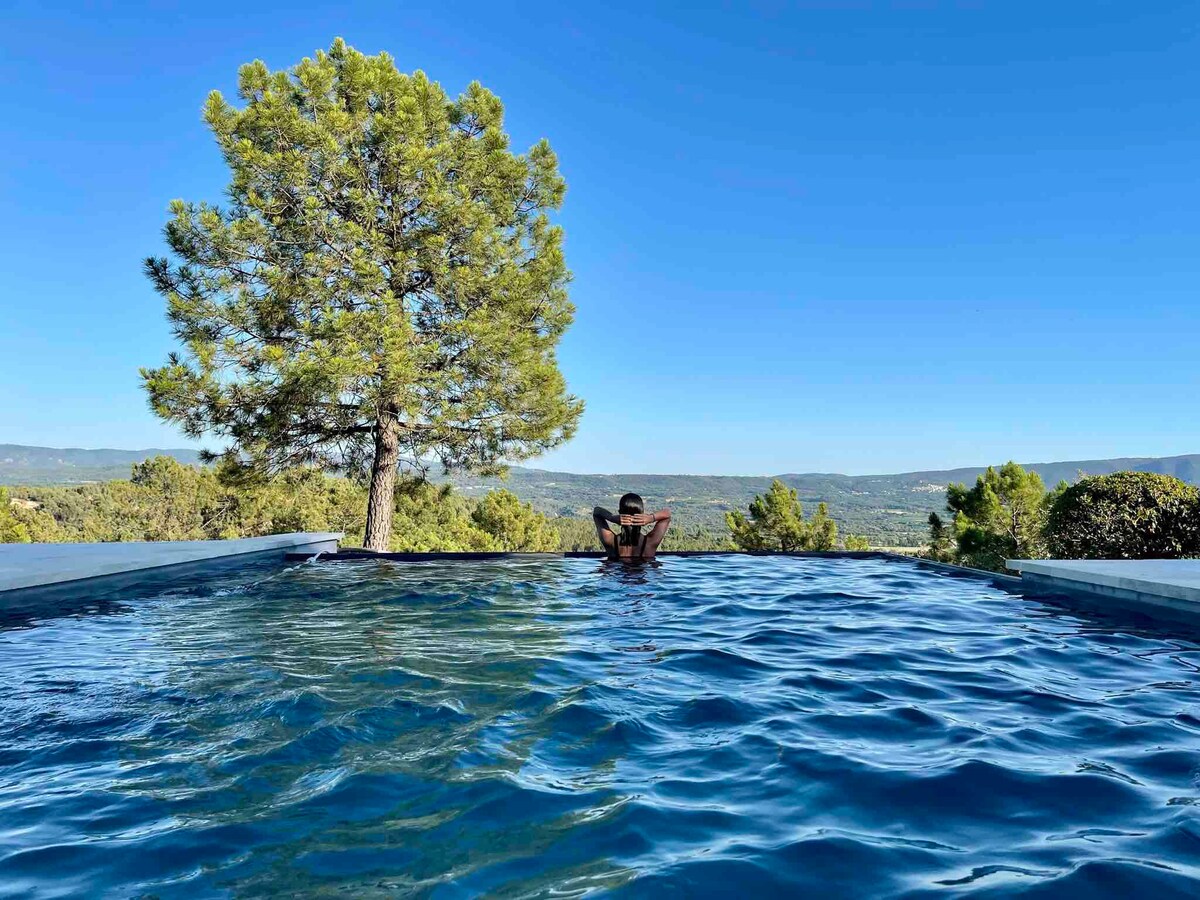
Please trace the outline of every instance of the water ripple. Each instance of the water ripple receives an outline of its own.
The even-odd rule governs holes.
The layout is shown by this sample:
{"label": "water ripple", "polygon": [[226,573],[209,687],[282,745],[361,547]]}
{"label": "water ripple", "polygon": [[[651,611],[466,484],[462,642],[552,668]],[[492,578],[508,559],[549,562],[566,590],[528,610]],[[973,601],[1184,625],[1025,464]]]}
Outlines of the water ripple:
{"label": "water ripple", "polygon": [[1200,650],[1195,631],[1075,611],[895,561],[719,557],[665,560],[660,567],[633,570],[585,560],[243,567],[192,584],[66,601],[57,616],[22,616],[0,625],[0,897],[581,896],[1059,897],[1196,896],[1200,889]]}

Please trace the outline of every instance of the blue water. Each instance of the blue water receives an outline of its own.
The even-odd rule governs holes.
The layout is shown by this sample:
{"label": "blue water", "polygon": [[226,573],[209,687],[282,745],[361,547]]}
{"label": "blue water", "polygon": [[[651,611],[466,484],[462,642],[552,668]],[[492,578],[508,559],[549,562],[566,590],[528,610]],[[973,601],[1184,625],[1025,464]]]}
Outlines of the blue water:
{"label": "blue water", "polygon": [[1200,890],[1200,650],[1193,632],[1077,612],[894,561],[730,557],[664,560],[660,568],[633,570],[582,560],[482,563],[258,565],[190,583],[68,605],[58,617],[12,619],[0,629],[0,895],[8,897],[565,897],[611,893],[617,896],[1008,897],[1195,897]]}

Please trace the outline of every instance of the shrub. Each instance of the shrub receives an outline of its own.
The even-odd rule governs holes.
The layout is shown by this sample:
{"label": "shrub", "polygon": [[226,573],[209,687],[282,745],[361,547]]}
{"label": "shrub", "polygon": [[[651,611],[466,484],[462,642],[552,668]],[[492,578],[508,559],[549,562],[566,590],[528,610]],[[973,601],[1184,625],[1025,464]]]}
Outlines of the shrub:
{"label": "shrub", "polygon": [[1051,555],[1056,558],[1115,559],[1173,558],[1200,555],[1200,490],[1178,479],[1160,474],[1140,472],[1118,472],[1108,475],[1086,477],[1064,491],[1053,504],[1047,517],[1046,536]]}

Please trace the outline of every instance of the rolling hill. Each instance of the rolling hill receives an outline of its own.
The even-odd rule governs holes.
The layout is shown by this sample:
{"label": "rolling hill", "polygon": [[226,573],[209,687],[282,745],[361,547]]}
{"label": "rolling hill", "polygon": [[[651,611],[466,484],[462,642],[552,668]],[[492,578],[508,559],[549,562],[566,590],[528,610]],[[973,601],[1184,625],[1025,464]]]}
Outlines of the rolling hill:
{"label": "rolling hill", "polygon": [[[546,514],[586,516],[595,504],[613,504],[624,491],[635,490],[652,503],[671,505],[679,524],[724,529],[724,512],[745,507],[755,494],[764,492],[776,476],[795,488],[808,509],[825,500],[843,531],[865,534],[876,544],[910,546],[923,540],[928,512],[943,509],[945,485],[955,482],[971,483],[985,468],[973,467],[882,475],[796,473],[774,476],[713,476],[645,474],[580,474],[514,467],[506,479],[457,476],[451,480],[468,496],[479,496],[494,488],[505,487]],[[163,453],[194,465],[198,460],[197,451],[172,449],[122,450],[61,449],[2,444],[0,448],[0,484],[74,484],[128,477],[130,464]],[[1164,473],[1200,485],[1200,454],[1157,458],[1127,458],[1026,464],[1050,486],[1061,480],[1073,481],[1081,474],[1103,474],[1126,469]]]}
{"label": "rolling hill", "polygon": [[157,455],[168,455],[188,464],[197,464],[200,456],[196,450],[152,448],[141,450],[60,448],[52,448],[11,444],[0,444],[0,485],[73,484],[128,478],[133,464]]}
{"label": "rolling hill", "polygon": [[[669,504],[681,524],[724,528],[724,512],[746,506],[755,494],[764,492],[776,476],[795,489],[809,511],[824,500],[843,531],[867,535],[876,545],[912,546],[924,541],[928,513],[943,510],[946,484],[958,482],[971,483],[985,470],[984,466],[883,475],[854,476],[820,473],[794,473],[775,476],[710,476],[638,474],[586,475],[514,467],[507,479],[456,477],[453,482],[469,496],[504,486],[545,513],[557,515],[587,515],[595,504],[614,503],[623,491],[636,490],[654,504]],[[1200,454],[1161,458],[1129,458],[1026,464],[1040,474],[1049,488],[1061,480],[1074,481],[1082,474],[1105,474],[1126,469],[1164,473],[1200,485]]]}

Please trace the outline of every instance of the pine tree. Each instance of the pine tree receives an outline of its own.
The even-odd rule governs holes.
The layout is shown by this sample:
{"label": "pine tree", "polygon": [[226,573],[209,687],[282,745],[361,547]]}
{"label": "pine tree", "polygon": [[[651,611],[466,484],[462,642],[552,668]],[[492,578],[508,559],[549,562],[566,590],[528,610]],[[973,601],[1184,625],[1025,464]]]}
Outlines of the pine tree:
{"label": "pine tree", "polygon": [[928,517],[929,531],[929,540],[927,552],[928,557],[936,561],[947,562],[953,559],[955,551],[953,537],[951,532],[942,519],[936,512],[931,512]]}
{"label": "pine tree", "polygon": [[832,551],[836,545],[838,532],[836,522],[828,515],[828,505],[824,502],[820,502],[816,513],[809,524],[809,549],[820,551]]}
{"label": "pine tree", "polygon": [[775,550],[787,552],[811,550],[833,550],[837,540],[837,525],[829,516],[827,506],[823,501],[810,522],[804,519],[802,505],[794,489],[790,489],[781,481],[775,478],[766,494],[756,495],[749,505],[749,517],[739,511],[727,512],[726,519],[735,547],[744,550]]}
{"label": "pine tree", "polygon": [[228,207],[174,201],[165,234],[175,259],[148,258],[146,272],[167,302],[168,318],[185,351],[142,373],[153,410],[192,436],[214,435],[228,442],[227,460],[269,475],[300,465],[370,474],[364,544],[379,551],[389,546],[398,469],[494,472],[570,439],[583,405],[568,393],[554,352],[572,317],[561,230],[548,220],[566,191],[554,154],[544,140],[522,155],[510,152],[500,100],[476,82],[454,100],[422,73],[403,74],[388,55],[365,56],[339,41],[289,70],[272,72],[259,60],[240,69],[238,109],[213,91],[203,113],[231,172]]}
{"label": "pine tree", "polygon": [[956,559],[966,565],[1003,571],[1006,558],[1039,558],[1045,555],[1044,528],[1046,509],[1046,490],[1040,475],[1011,461],[997,469],[989,467],[970,490],[962,484],[950,484],[947,490],[947,509],[954,517],[954,536],[957,544]]}

